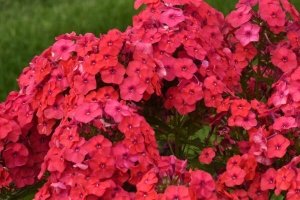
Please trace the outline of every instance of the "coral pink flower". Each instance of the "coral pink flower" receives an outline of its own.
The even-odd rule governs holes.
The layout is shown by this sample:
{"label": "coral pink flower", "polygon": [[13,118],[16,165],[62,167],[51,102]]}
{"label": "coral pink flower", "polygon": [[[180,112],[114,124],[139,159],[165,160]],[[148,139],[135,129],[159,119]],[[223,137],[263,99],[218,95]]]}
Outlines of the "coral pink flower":
{"label": "coral pink flower", "polygon": [[215,182],[210,174],[206,172],[198,170],[196,170],[190,172],[191,177],[190,186],[191,190],[193,190],[198,199],[199,198],[209,198],[211,197],[213,193],[212,193],[215,189]]}
{"label": "coral pink flower", "polygon": [[111,149],[112,143],[102,135],[98,135],[93,137],[85,143],[85,148],[88,149],[88,152],[91,157],[94,157],[94,155],[99,154],[105,155],[109,155],[111,151]]}
{"label": "coral pink flower", "polygon": [[232,191],[231,194],[231,195],[239,200],[249,200],[248,195],[246,191],[241,189],[236,189]]}
{"label": "coral pink flower", "polygon": [[296,175],[293,169],[284,167],[281,168],[277,170],[276,179],[276,185],[275,194],[278,196],[281,192],[283,190],[288,190],[291,185],[292,181],[295,177]]}
{"label": "coral pink flower", "polygon": [[238,126],[242,127],[246,130],[248,130],[257,125],[257,122],[255,113],[254,113],[250,111],[246,117],[239,116],[239,115],[235,117],[235,121],[234,121],[236,126]]}
{"label": "coral pink flower", "polygon": [[179,58],[174,61],[174,73],[177,77],[182,78],[184,78],[188,80],[192,78],[194,74],[197,70],[197,68],[193,61],[193,60],[186,58]]}
{"label": "coral pink flower", "polygon": [[282,117],[276,118],[274,123],[273,125],[273,129],[276,130],[280,131],[281,130],[286,130],[292,128],[297,127],[297,122],[296,124],[295,118],[291,117],[287,117],[283,116]]}
{"label": "coral pink flower", "polygon": [[159,19],[161,23],[163,23],[170,27],[174,27],[175,26],[181,22],[185,20],[185,17],[182,10],[180,9],[169,8],[169,9],[161,14]]}
{"label": "coral pink flower", "polygon": [[183,88],[180,92],[180,94],[182,98],[186,103],[190,105],[195,103],[203,98],[203,94],[202,87],[199,85],[193,82]]}
{"label": "coral pink flower", "polygon": [[244,170],[239,167],[232,167],[231,169],[226,171],[225,174],[225,182],[226,186],[231,187],[235,186],[236,185],[241,185],[243,182],[246,174]]}
{"label": "coral pink flower", "polygon": [[139,78],[135,76],[130,76],[132,77],[125,78],[123,82],[120,86],[120,94],[122,99],[125,100],[132,100],[137,102],[141,100],[146,89],[146,85],[142,82],[141,82]]}
{"label": "coral pink flower", "polygon": [[292,70],[297,67],[297,57],[295,53],[291,50],[284,47],[280,47],[276,49],[271,59],[272,63],[279,68],[284,72],[287,72]]}
{"label": "coral pink flower", "polygon": [[270,158],[276,157],[281,158],[285,155],[287,147],[290,145],[290,141],[286,138],[281,135],[282,134],[278,134],[268,140],[267,147],[267,156]]}
{"label": "coral pink flower", "polygon": [[124,66],[119,63],[115,66],[112,66],[104,69],[100,71],[101,75],[102,81],[106,83],[111,83],[118,84],[122,83],[123,79],[124,79],[124,75],[126,70],[125,70]]}
{"label": "coral pink flower", "polygon": [[96,88],[96,80],[94,75],[90,75],[89,73],[83,73],[85,74],[77,75],[74,78],[74,88],[76,89],[76,93],[81,94],[86,94],[90,91]]}
{"label": "coral pink flower", "polygon": [[257,25],[249,23],[244,23],[236,32],[235,30],[235,34],[236,38],[240,41],[243,46],[245,46],[251,42],[258,41],[259,39],[259,33],[260,27]]}
{"label": "coral pink flower", "polygon": [[164,193],[166,196],[166,200],[172,200],[176,199],[185,200],[191,200],[189,193],[189,189],[187,187],[183,186],[176,186],[172,185],[167,187]]}
{"label": "coral pink flower", "polygon": [[71,53],[75,51],[75,46],[73,41],[72,40],[68,40],[62,39],[54,43],[54,44],[51,50],[53,55],[54,59],[58,59],[67,60],[70,58],[71,54]]}
{"label": "coral pink flower", "polygon": [[153,190],[156,182],[157,184],[158,180],[158,179],[154,169],[153,168],[151,169],[145,174],[141,180],[136,186],[137,190],[140,191],[147,192],[152,190],[152,188]]}
{"label": "coral pink flower", "polygon": [[243,117],[247,117],[251,108],[251,107],[250,103],[247,100],[243,99],[239,99],[241,100],[236,100],[232,101],[231,108],[232,115],[238,115]]}
{"label": "coral pink flower", "polygon": [[102,109],[100,108],[98,103],[91,103],[83,102],[78,108],[75,113],[74,116],[75,120],[79,122],[87,123],[93,120],[100,115],[102,115]]}
{"label": "coral pink flower", "polygon": [[115,158],[112,156],[108,154],[108,155],[95,154],[93,158],[88,162],[89,167],[93,170],[93,175],[97,178],[99,179],[110,178],[113,174],[115,170]]}
{"label": "coral pink flower", "polygon": [[261,4],[260,9],[260,14],[262,19],[266,20],[269,26],[283,26],[285,22],[285,16],[286,18],[285,12],[284,12],[279,4]]}
{"label": "coral pink flower", "polygon": [[112,101],[108,101],[105,106],[105,112],[109,115],[114,118],[115,122],[121,122],[124,116],[130,116],[131,114],[132,113],[127,105],[124,105],[117,101],[113,100]]}
{"label": "coral pink flower", "polygon": [[268,190],[273,190],[275,187],[276,170],[273,168],[269,168],[262,176],[260,184],[260,186],[263,191]]}
{"label": "coral pink flower", "polygon": [[84,145],[86,141],[85,140],[84,138],[81,138],[81,140],[77,142],[76,142],[69,148],[68,148],[64,151],[64,155],[65,159],[74,163],[81,163],[84,159],[86,154],[88,154],[88,152]]}
{"label": "coral pink flower", "polygon": [[237,28],[243,24],[247,22],[251,19],[252,15],[250,11],[251,9],[251,7],[247,5],[245,5],[238,8],[238,9],[231,12],[226,16],[226,20],[229,24],[235,28]]}
{"label": "coral pink flower", "polygon": [[201,153],[199,157],[198,156],[198,160],[202,163],[206,164],[210,164],[211,163],[213,158],[215,157],[215,153],[213,149],[214,148],[204,148]]}

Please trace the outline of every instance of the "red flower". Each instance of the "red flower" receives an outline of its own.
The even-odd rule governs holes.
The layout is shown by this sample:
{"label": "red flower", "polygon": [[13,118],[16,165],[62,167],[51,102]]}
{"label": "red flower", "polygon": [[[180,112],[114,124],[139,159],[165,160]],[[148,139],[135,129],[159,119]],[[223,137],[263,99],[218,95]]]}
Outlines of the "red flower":
{"label": "red flower", "polygon": [[137,102],[141,100],[146,89],[146,87],[144,83],[140,81],[140,79],[135,76],[130,76],[132,77],[125,78],[123,82],[120,86],[120,94],[122,99],[125,100],[132,100]]}
{"label": "red flower", "polygon": [[210,174],[206,172],[198,170],[197,170],[189,172],[191,176],[190,187],[193,192],[194,190],[194,192],[198,199],[199,198],[209,198],[211,197],[213,193],[212,193],[215,189],[215,182]]}
{"label": "red flower", "polygon": [[290,188],[292,181],[295,177],[296,175],[293,169],[284,167],[278,170],[277,169],[276,180],[276,187],[275,194],[278,195],[280,194],[282,190],[288,190]]}
{"label": "red flower", "polygon": [[231,194],[231,195],[239,200],[249,200],[248,195],[246,191],[241,189],[236,189],[232,191]]}
{"label": "red flower", "polygon": [[74,115],[74,119],[79,122],[87,123],[90,122],[100,115],[102,115],[102,109],[100,108],[98,103],[89,103],[83,102],[78,108],[76,111]]}
{"label": "red flower", "polygon": [[2,154],[5,161],[5,166],[9,168],[12,168],[25,165],[28,159],[29,150],[22,144],[20,143],[9,143],[6,147]]}
{"label": "red flower", "polygon": [[127,105],[124,105],[117,101],[113,100],[112,101],[108,101],[105,106],[105,112],[113,118],[115,122],[121,122],[124,117],[125,116],[129,116],[133,113]]}
{"label": "red flower", "polygon": [[192,78],[194,74],[197,70],[197,68],[196,66],[191,59],[185,58],[179,58],[174,61],[174,74],[179,78],[184,78],[188,80]]}
{"label": "red flower", "polygon": [[64,155],[65,159],[74,163],[81,163],[84,159],[86,155],[88,152],[85,145],[84,145],[86,141],[85,140],[84,138],[81,138],[80,141],[73,143],[73,145],[69,148],[68,148],[64,151]]}
{"label": "red flower", "polygon": [[221,81],[216,78],[218,77],[211,75],[213,76],[208,76],[204,81],[204,85],[206,88],[210,90],[210,91],[213,95],[217,95],[223,93],[225,90],[225,86]]}
{"label": "red flower", "polygon": [[265,191],[266,190],[273,190],[275,187],[276,170],[273,168],[269,168],[262,176],[260,184],[261,190]]}
{"label": "red flower", "polygon": [[87,73],[84,73],[80,75],[76,75],[74,78],[74,88],[76,89],[76,93],[81,94],[86,94],[90,91],[96,89],[96,83],[95,76]]}
{"label": "red flower", "polygon": [[258,41],[259,39],[259,33],[260,27],[257,25],[249,23],[244,23],[236,32],[235,30],[235,34],[236,38],[240,41],[243,46],[245,46],[251,42]]}
{"label": "red flower", "polygon": [[[285,13],[281,8],[279,4],[267,3],[263,4],[260,4],[260,15],[262,19],[266,20],[269,26],[283,26],[285,22]],[[268,2],[267,0],[266,2]]]}
{"label": "red flower", "polygon": [[4,118],[0,118],[0,139],[2,139],[6,137],[11,130],[12,132],[12,128],[8,120]]}
{"label": "red flower", "polygon": [[248,115],[251,108],[251,107],[250,103],[246,100],[242,99],[240,100],[236,100],[232,101],[231,107],[231,111],[233,115],[238,115],[243,117],[247,117],[247,115]]}
{"label": "red flower", "polygon": [[108,83],[121,84],[124,78],[125,71],[126,71],[123,65],[119,63],[115,66],[112,66],[104,69],[100,71],[102,80],[103,82]]}
{"label": "red flower", "polygon": [[111,150],[112,143],[102,135],[98,135],[93,137],[85,143],[85,148],[87,149],[90,156],[93,157],[97,154],[108,155],[110,154]]}
{"label": "red flower", "polygon": [[290,145],[290,141],[286,138],[281,135],[282,134],[278,134],[268,140],[267,147],[267,156],[270,158],[276,157],[281,158],[285,155],[287,147]]}
{"label": "red flower", "polygon": [[195,103],[203,98],[203,94],[202,87],[199,85],[193,82],[184,87],[180,92],[180,94],[182,98],[187,104],[191,105]]}
{"label": "red flower", "polygon": [[295,53],[291,50],[284,47],[280,47],[275,50],[273,55],[271,59],[272,63],[279,68],[284,72],[287,72],[292,70],[297,67],[297,57]]}
{"label": "red flower", "polygon": [[71,40],[70,40],[61,39],[54,43],[54,44],[51,50],[52,51],[52,55],[54,58],[55,59],[68,60],[70,58],[71,54],[71,53],[75,51],[75,46],[73,41]]}
{"label": "red flower", "polygon": [[170,185],[172,186],[168,186],[164,192],[165,196],[166,194],[166,199],[169,200],[179,199],[182,200],[191,200],[189,193],[189,189],[187,187],[183,186],[176,186]]}
{"label": "red flower", "polygon": [[260,188],[260,186],[252,183],[249,188],[247,194],[248,192],[248,196],[252,199],[259,200],[265,200],[269,199],[269,192],[267,191],[262,191]]}
{"label": "red flower", "polygon": [[93,170],[93,174],[96,178],[101,179],[109,178],[114,174],[115,168],[115,158],[109,154],[105,155],[103,155],[98,153],[94,155],[94,157],[90,160],[89,160],[88,164],[91,170]]}
{"label": "red flower", "polygon": [[276,118],[274,123],[273,125],[273,129],[276,130],[280,131],[281,130],[287,130],[291,128],[297,127],[297,123],[295,122],[295,118],[291,117],[287,117],[283,116],[282,117]]}
{"label": "red flower", "polygon": [[226,171],[225,174],[225,182],[226,186],[231,187],[238,185],[241,185],[244,181],[245,176],[246,174],[244,170],[239,167],[232,167],[231,169]]}
{"label": "red flower", "polygon": [[181,22],[185,20],[185,17],[181,9],[175,9],[170,7],[169,9],[161,14],[159,19],[161,23],[163,23],[170,27],[174,27],[175,26]]}
{"label": "red flower", "polygon": [[[300,184],[299,180],[295,180],[297,181],[293,181],[291,186],[288,191],[286,195],[286,199],[291,200],[296,200],[300,199]],[[298,177],[300,176],[298,174],[297,179],[299,179]]]}
{"label": "red flower", "polygon": [[211,163],[213,158],[215,157],[215,153],[213,148],[204,148],[201,152],[200,157],[199,155],[198,160],[202,163],[206,164],[210,164]]}
{"label": "red flower", "polygon": [[156,174],[153,168],[151,169],[145,174],[141,180],[136,186],[137,190],[139,191],[148,192],[155,188],[154,187],[155,183],[159,182],[158,181],[157,175]]}
{"label": "red flower", "polygon": [[231,12],[227,15],[225,20],[232,26],[235,28],[237,28],[243,24],[247,22],[251,19],[252,15],[250,11],[251,9],[251,7],[247,5],[245,5],[238,8],[238,9]]}

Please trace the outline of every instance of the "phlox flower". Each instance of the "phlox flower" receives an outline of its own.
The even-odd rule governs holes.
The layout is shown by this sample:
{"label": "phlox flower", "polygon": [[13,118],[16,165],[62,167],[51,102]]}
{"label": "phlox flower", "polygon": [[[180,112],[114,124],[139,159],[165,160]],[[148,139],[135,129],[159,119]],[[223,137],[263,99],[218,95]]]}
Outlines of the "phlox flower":
{"label": "phlox flower", "polygon": [[249,188],[247,192],[248,196],[252,199],[259,200],[265,200],[269,199],[269,191],[262,191],[260,188],[259,184],[256,184],[252,183]]}
{"label": "phlox flower", "polygon": [[231,106],[231,111],[232,115],[238,115],[243,117],[247,117],[251,108],[251,107],[250,103],[246,100],[245,99],[241,99],[239,100],[233,100]]}
{"label": "phlox flower", "polygon": [[[286,195],[286,199],[291,200],[296,200],[300,199],[300,181],[298,180],[294,181],[293,181]],[[297,179],[299,179],[298,177],[300,176],[298,174]]]}
{"label": "phlox flower", "polygon": [[231,169],[226,171],[225,174],[225,182],[226,186],[231,187],[235,186],[236,185],[241,185],[244,181],[245,176],[246,174],[244,170],[239,167],[232,167]]}
{"label": "phlox flower", "polygon": [[104,111],[113,118],[115,122],[121,122],[124,116],[130,116],[131,114],[132,113],[127,105],[124,105],[117,101],[113,100],[111,101],[109,101],[106,103]]}
{"label": "phlox flower", "polygon": [[85,147],[88,151],[88,154],[92,157],[97,154],[108,155],[110,154],[111,150],[112,143],[102,135],[98,135],[93,137],[85,143]]}
{"label": "phlox flower", "polygon": [[235,125],[241,127],[242,127],[246,130],[248,130],[257,125],[257,122],[255,113],[254,113],[250,111],[246,117],[244,117],[237,115],[234,120]]}
{"label": "phlox flower", "polygon": [[181,200],[191,200],[189,193],[189,189],[187,187],[183,186],[176,186],[172,185],[167,187],[164,193],[166,197],[166,200],[180,199]]}
{"label": "phlox flower", "polygon": [[269,26],[279,26],[279,27],[284,25],[285,21],[286,14],[285,13],[282,9],[280,5],[278,4],[262,4],[260,8],[260,15],[262,19],[266,20]]}
{"label": "phlox flower", "polygon": [[290,141],[286,138],[281,135],[282,134],[278,134],[268,140],[267,147],[267,156],[270,158],[276,157],[281,158],[285,155],[287,147],[290,145]]}
{"label": "phlox flower", "polygon": [[254,42],[259,40],[259,33],[260,27],[258,25],[249,23],[244,23],[236,32],[235,30],[235,35],[236,37],[240,42],[243,46],[245,46],[251,42]]}
{"label": "phlox flower", "polygon": [[249,200],[248,195],[246,191],[242,189],[236,189],[234,190],[230,193],[233,197],[234,197],[240,200]]}
{"label": "phlox flower", "polygon": [[120,95],[123,100],[132,100],[137,102],[141,100],[146,89],[146,87],[144,83],[140,81],[140,79],[139,78],[135,76],[130,76],[132,77],[125,78],[120,86]]}
{"label": "phlox flower", "polygon": [[276,176],[276,170],[273,168],[269,168],[262,176],[260,184],[260,186],[263,191],[268,190],[273,190],[275,188],[276,178],[275,180]]}
{"label": "phlox flower", "polygon": [[86,94],[90,91],[96,88],[96,81],[95,76],[88,73],[84,73],[80,75],[76,75],[74,78],[74,88],[76,89],[76,93],[81,94]]}
{"label": "phlox flower", "polygon": [[293,169],[285,167],[281,167],[283,168],[278,169],[276,175],[276,185],[275,194],[278,195],[280,194],[282,190],[288,190],[291,185],[292,181],[292,180],[296,178],[296,175]]}
{"label": "phlox flower", "polygon": [[69,40],[61,39],[54,43],[51,50],[53,58],[58,60],[60,59],[63,60],[68,60],[70,58],[71,54],[71,53],[75,51],[75,46],[73,41],[71,40]]}
{"label": "phlox flower", "polygon": [[84,143],[85,145],[85,141],[86,142],[84,138],[81,138],[80,141],[76,142],[69,148],[65,149],[64,154],[65,159],[74,163],[81,163],[84,159],[86,154],[88,154],[88,150],[86,149]]}
{"label": "phlox flower", "polygon": [[225,20],[229,23],[232,27],[237,28],[243,24],[247,22],[251,19],[252,15],[250,11],[251,9],[251,7],[247,5],[244,5],[238,8],[238,9],[231,12],[227,15]]}
{"label": "phlox flower", "polygon": [[93,158],[88,162],[89,167],[93,172],[93,174],[96,178],[101,179],[110,178],[113,174],[115,170],[115,157],[110,154],[107,155],[95,154]]}
{"label": "phlox flower", "polygon": [[2,153],[2,155],[5,161],[5,166],[9,168],[12,168],[25,165],[28,159],[28,156],[29,152],[27,148],[23,144],[19,143],[9,143],[6,147],[6,148]]}
{"label": "phlox flower", "polygon": [[184,78],[188,80],[192,78],[194,74],[197,70],[197,68],[193,61],[193,60],[186,58],[179,58],[175,60],[173,64],[174,64],[174,74],[179,78]]}
{"label": "phlox flower", "polygon": [[206,172],[200,170],[196,170],[190,172],[191,177],[190,186],[191,189],[195,194],[197,198],[209,198],[211,197],[213,193],[212,193],[215,189],[215,182],[210,174]]}
{"label": "phlox flower", "polygon": [[274,123],[273,125],[273,129],[276,130],[280,131],[281,130],[287,130],[291,128],[297,127],[297,125],[296,121],[294,117],[289,117],[281,116],[283,117],[276,118]]}
{"label": "phlox flower", "polygon": [[286,48],[287,47],[278,47],[274,52],[274,53],[271,59],[272,63],[279,68],[284,72],[287,72],[292,70],[296,68],[297,66],[297,57],[295,53],[291,50]]}
{"label": "phlox flower", "polygon": [[11,130],[12,132],[12,129],[11,125],[8,120],[4,118],[0,118],[0,139],[2,139],[6,137]]}
{"label": "phlox flower", "polygon": [[159,18],[160,22],[167,25],[167,26],[172,27],[176,26],[176,25],[185,20],[185,17],[182,10],[180,9],[169,8],[169,9],[161,14]]}
{"label": "phlox flower", "polygon": [[93,120],[97,117],[101,115],[102,115],[102,109],[100,108],[98,103],[91,103],[83,102],[78,108],[74,114],[74,119],[79,122],[87,123],[92,121]]}
{"label": "phlox flower", "polygon": [[202,87],[199,85],[193,82],[183,88],[180,92],[180,94],[183,100],[188,104],[190,104],[190,105],[195,103],[203,98],[203,94]]}
{"label": "phlox flower", "polygon": [[210,164],[211,163],[213,158],[215,157],[215,153],[213,148],[204,148],[201,152],[200,157],[199,155],[198,160],[202,163],[206,164]]}
{"label": "phlox flower", "polygon": [[136,186],[138,191],[148,192],[152,190],[153,188],[154,190],[154,186],[158,181],[158,179],[154,169],[153,168],[151,169],[145,174],[141,180]]}

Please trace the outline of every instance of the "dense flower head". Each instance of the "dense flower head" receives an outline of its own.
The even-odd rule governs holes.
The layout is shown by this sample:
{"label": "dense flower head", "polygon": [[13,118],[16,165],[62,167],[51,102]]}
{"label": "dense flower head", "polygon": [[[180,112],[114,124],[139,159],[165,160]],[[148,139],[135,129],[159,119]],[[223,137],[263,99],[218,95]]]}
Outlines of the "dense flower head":
{"label": "dense flower head", "polygon": [[114,29],[98,38],[92,34],[78,35],[74,32],[56,37],[56,42],[40,55],[35,57],[23,71],[18,80],[20,90],[9,94],[5,102],[0,104],[0,189],[10,194],[29,185],[43,185],[37,192],[35,199],[222,199],[266,199],[280,195],[290,199],[298,199],[300,190],[299,165],[300,161],[299,134],[300,83],[299,56],[300,37],[299,14],[293,5],[286,0],[240,0],[236,5],[236,9],[225,16],[202,0],[135,0],[134,8],[146,3],[146,8],[133,18],[133,25],[128,27],[124,32]]}

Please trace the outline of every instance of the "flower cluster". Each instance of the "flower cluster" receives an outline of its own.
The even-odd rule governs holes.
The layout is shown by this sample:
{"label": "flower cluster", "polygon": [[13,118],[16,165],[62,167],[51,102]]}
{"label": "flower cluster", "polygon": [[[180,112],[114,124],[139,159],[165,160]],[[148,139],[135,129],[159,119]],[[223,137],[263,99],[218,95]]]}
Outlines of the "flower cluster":
{"label": "flower cluster", "polygon": [[97,38],[92,34],[78,35],[74,32],[58,36],[55,43],[30,62],[30,66],[24,69],[18,80],[20,91],[10,93],[5,102],[0,104],[0,187],[3,194],[12,196],[30,185],[42,185],[35,196],[35,200],[58,199],[182,199],[186,200],[201,199],[268,199],[274,195],[286,196],[286,199],[300,199],[300,156],[299,140],[300,112],[300,16],[295,7],[286,0],[240,0],[236,5],[236,9],[225,16],[201,0],[135,0],[135,9],[146,3],[146,8],[133,18],[133,25],[122,32],[115,29]]}

